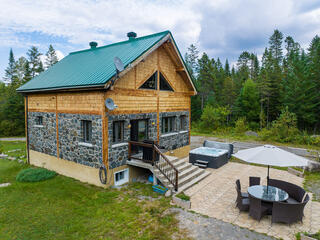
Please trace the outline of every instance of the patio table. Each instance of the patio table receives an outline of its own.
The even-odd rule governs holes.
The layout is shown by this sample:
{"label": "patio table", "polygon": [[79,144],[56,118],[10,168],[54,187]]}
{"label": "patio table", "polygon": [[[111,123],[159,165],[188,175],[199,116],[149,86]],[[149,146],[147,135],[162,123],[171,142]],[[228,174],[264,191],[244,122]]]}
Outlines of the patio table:
{"label": "patio table", "polygon": [[272,186],[267,186],[269,187],[262,185],[255,185],[248,188],[248,193],[252,196],[256,198],[263,200],[261,201],[272,202],[279,202],[286,201],[289,197],[288,193],[285,191],[276,187]]}

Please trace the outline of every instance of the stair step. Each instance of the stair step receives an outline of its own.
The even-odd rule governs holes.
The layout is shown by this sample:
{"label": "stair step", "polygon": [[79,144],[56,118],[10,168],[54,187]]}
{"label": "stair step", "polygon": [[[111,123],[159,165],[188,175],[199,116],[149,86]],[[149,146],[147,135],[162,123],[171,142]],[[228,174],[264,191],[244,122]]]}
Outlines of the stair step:
{"label": "stair step", "polygon": [[199,168],[197,169],[191,173],[182,178],[180,178],[178,179],[178,183],[179,187],[182,186],[187,183],[191,181],[195,178],[196,178],[204,172],[205,170]]}
{"label": "stair step", "polygon": [[195,161],[198,163],[207,165],[208,163],[208,161],[198,160]]}
{"label": "stair step", "polygon": [[199,167],[202,168],[207,168],[207,164],[195,163],[194,164],[194,165]]}
{"label": "stair step", "polygon": [[[195,171],[196,171],[200,168],[197,168],[197,167],[190,164],[187,165],[188,167],[182,171],[179,171],[178,177],[178,181],[179,181],[184,178],[190,175]],[[164,176],[162,174],[158,174],[160,172],[156,172],[160,181],[167,183],[169,183],[168,179]],[[159,171],[158,169],[157,171]],[[172,170],[171,172],[173,172]]]}
{"label": "stair step", "polygon": [[[205,172],[196,178],[180,187],[179,185],[178,189],[178,193],[181,192],[185,191],[186,190],[202,180],[211,174],[211,172],[205,171],[203,171]],[[172,187],[172,186],[173,185],[169,186]]]}

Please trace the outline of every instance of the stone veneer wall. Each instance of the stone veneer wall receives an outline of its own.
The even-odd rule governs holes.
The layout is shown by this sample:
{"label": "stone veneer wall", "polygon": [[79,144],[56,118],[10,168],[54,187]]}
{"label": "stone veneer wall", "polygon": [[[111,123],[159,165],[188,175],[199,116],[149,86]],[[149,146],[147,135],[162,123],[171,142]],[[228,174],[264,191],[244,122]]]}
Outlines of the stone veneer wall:
{"label": "stone veneer wall", "polygon": [[[164,148],[168,150],[171,150],[185,146],[189,144],[189,112],[187,111],[182,111],[180,112],[164,112],[160,113],[160,124],[159,128],[160,130],[160,134],[159,145]],[[171,117],[173,116],[175,117],[174,132],[170,133],[162,134],[161,135],[162,123],[161,119],[164,117]],[[181,116],[185,116],[186,125],[185,128],[187,130],[181,130],[180,122],[180,118]]]}
{"label": "stone veneer wall", "polygon": [[[130,120],[147,119],[148,121],[148,139],[157,140],[157,113],[147,113],[143,114],[130,114],[108,115],[108,150],[109,148],[108,154],[109,168],[112,169],[120,166],[125,165],[128,158],[128,145],[126,142],[130,140],[130,130],[129,126],[130,124]],[[124,121],[124,143],[116,143],[118,144],[113,143],[113,121]]]}
{"label": "stone veneer wall", "polygon": [[[59,152],[60,158],[93,167],[97,168],[102,165],[102,120],[100,115],[69,114],[59,113],[58,116],[59,147]],[[82,143],[82,137],[81,120],[88,120],[92,121],[92,141],[89,143]]]}
{"label": "stone veneer wall", "polygon": [[[28,136],[29,146],[31,150],[33,150],[50,155],[55,156],[57,155],[56,130],[56,117],[55,113],[32,112],[28,112]],[[36,119],[39,115],[43,117],[43,125],[36,125]]]}

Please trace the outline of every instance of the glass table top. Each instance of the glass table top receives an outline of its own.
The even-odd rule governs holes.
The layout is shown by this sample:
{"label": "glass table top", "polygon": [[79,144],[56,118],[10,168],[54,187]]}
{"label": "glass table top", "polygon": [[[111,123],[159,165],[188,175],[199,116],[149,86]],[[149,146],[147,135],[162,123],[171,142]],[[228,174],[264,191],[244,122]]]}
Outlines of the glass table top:
{"label": "glass table top", "polygon": [[269,202],[278,201],[283,201],[287,200],[289,196],[288,193],[283,190],[280,189],[272,186],[268,186],[268,192],[267,190],[267,186],[259,185],[255,185],[248,188],[248,193],[252,196],[259,199],[266,201],[271,201]]}

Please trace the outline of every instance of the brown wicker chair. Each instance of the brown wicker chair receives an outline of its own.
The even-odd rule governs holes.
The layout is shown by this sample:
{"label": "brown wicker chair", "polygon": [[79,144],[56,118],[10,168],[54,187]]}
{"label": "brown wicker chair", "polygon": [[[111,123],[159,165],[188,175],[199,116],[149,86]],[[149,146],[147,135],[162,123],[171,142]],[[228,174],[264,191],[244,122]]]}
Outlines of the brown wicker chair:
{"label": "brown wicker chair", "polygon": [[249,215],[253,218],[260,221],[263,216],[268,215],[269,209],[272,205],[267,205],[263,204],[261,200],[254,197],[250,195],[249,196],[249,200],[250,204],[249,211]]}
{"label": "brown wicker chair", "polygon": [[249,186],[260,185],[260,177],[254,177],[250,176],[249,179]]}
{"label": "brown wicker chair", "polygon": [[241,196],[244,198],[248,198],[249,197],[248,193],[242,192],[241,191],[241,186],[240,181],[238,178],[236,181],[236,186],[239,190],[241,192]]}
{"label": "brown wicker chair", "polygon": [[302,221],[304,208],[307,203],[310,200],[309,195],[306,195],[305,200],[301,203],[296,203],[276,202],[273,203],[272,214],[272,223],[280,222],[290,224],[299,221],[303,222]]}
{"label": "brown wicker chair", "polygon": [[236,203],[237,209],[238,207],[239,211],[248,211],[249,209],[249,205],[250,203],[248,198],[242,197],[242,195],[240,190],[236,185],[237,196]]}

